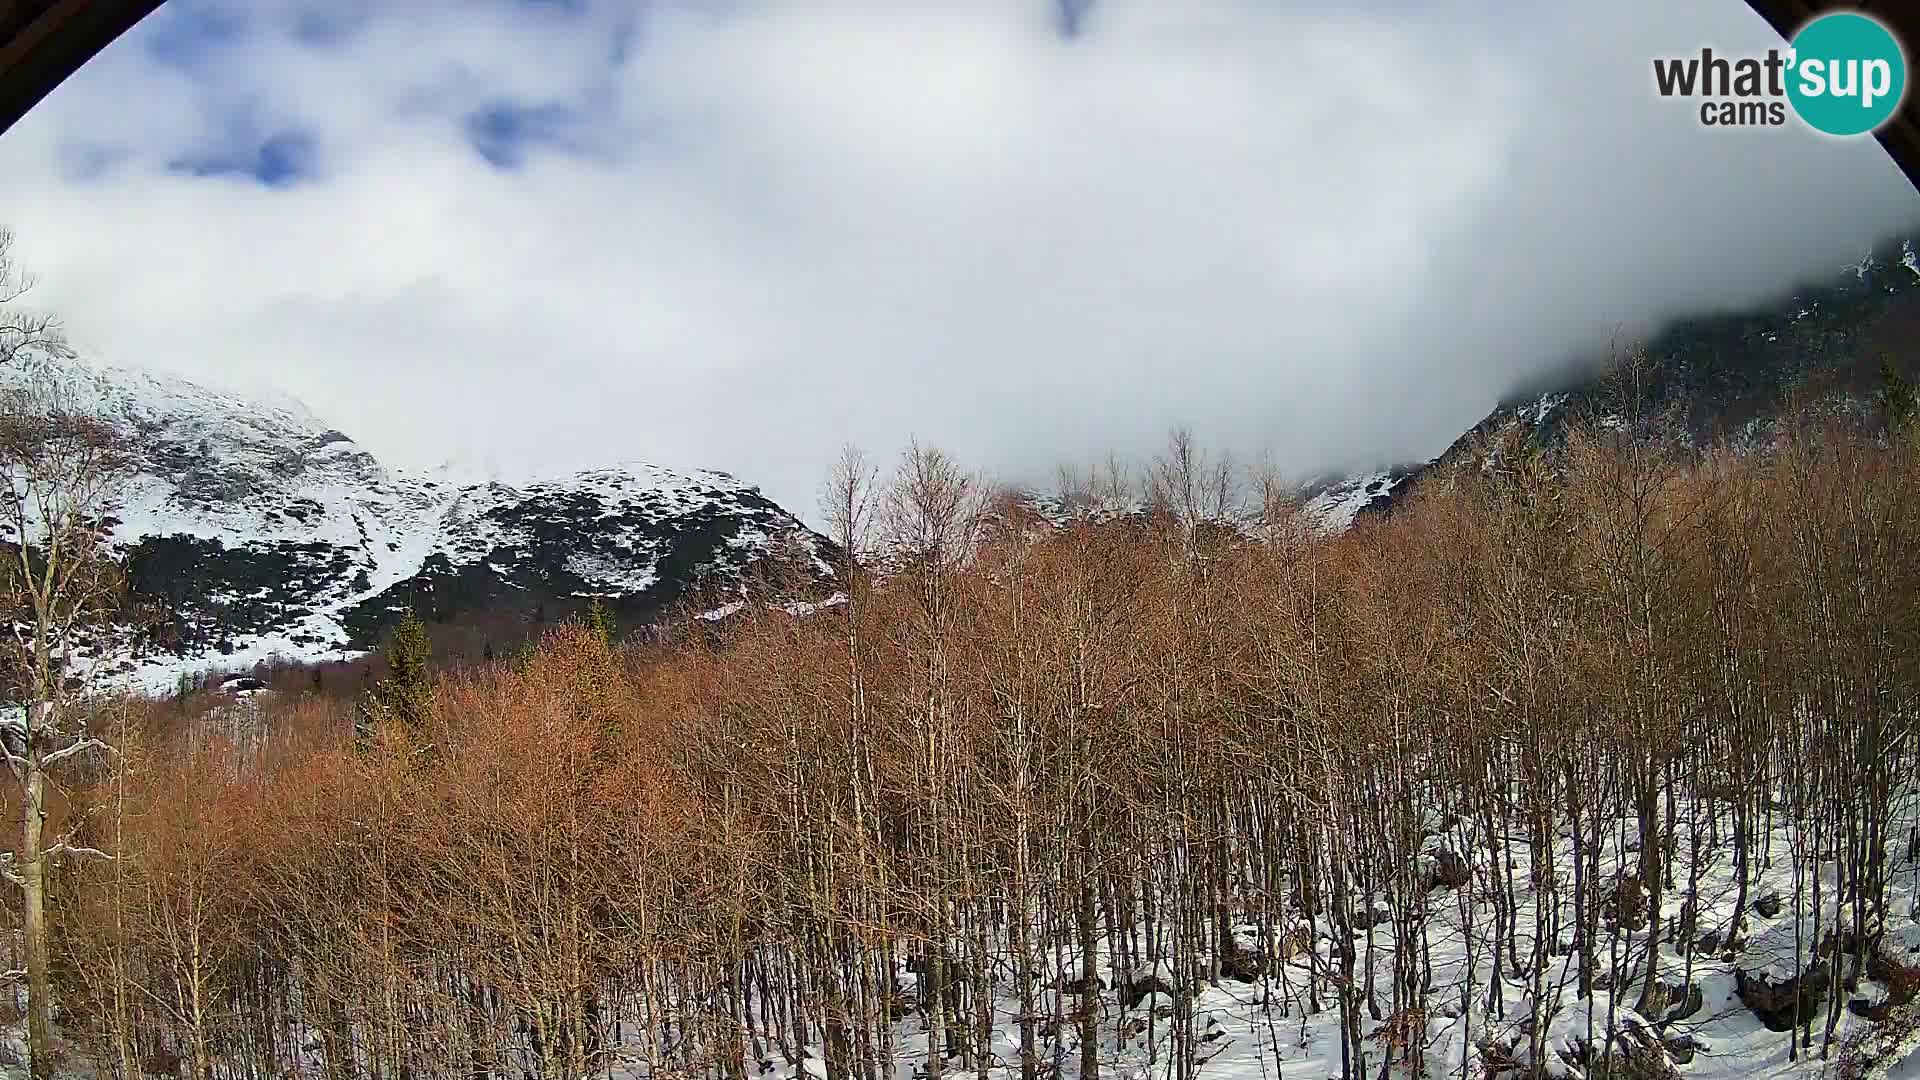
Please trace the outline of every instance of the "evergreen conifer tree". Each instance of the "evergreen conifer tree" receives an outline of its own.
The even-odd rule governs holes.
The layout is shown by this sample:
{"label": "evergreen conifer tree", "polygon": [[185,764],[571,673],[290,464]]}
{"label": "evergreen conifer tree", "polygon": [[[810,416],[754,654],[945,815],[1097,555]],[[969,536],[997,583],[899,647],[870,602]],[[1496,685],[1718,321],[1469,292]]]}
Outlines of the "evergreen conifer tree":
{"label": "evergreen conifer tree", "polygon": [[410,736],[422,734],[431,704],[431,681],[428,669],[432,648],[424,625],[410,609],[396,627],[385,651],[389,674],[376,685],[372,684],[370,667],[367,672],[371,692],[355,713],[356,743],[363,752],[370,747],[379,721],[388,718],[399,720]]}
{"label": "evergreen conifer tree", "polygon": [[611,617],[599,599],[595,598],[590,604],[586,618],[586,626],[602,643],[611,644],[614,636],[614,625]]}
{"label": "evergreen conifer tree", "polygon": [[431,657],[431,647],[425,626],[410,609],[396,628],[387,650],[389,673],[381,688],[380,699],[387,710],[416,733],[423,727],[430,703],[431,687],[428,665]]}

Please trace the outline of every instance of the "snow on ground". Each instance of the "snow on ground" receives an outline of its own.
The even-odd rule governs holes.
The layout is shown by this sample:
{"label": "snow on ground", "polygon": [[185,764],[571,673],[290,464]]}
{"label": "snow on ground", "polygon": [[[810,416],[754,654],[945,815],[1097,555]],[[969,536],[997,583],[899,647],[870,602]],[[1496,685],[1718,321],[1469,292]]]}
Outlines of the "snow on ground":
{"label": "snow on ground", "polygon": [[[1784,825],[1771,838],[1771,861],[1750,885],[1749,901],[1774,894],[1786,900],[1771,919],[1748,910],[1755,945],[1734,961],[1701,948],[1688,957],[1668,943],[1662,947],[1662,980],[1699,989],[1698,1008],[1683,1001],[1647,1017],[1635,1012],[1639,984],[1579,997],[1565,928],[1540,986],[1508,976],[1491,995],[1493,855],[1475,842],[1470,823],[1437,841],[1450,850],[1466,851],[1475,876],[1465,893],[1445,888],[1428,894],[1433,979],[1417,1057],[1427,1076],[1483,1080],[1491,1046],[1505,1061],[1524,1067],[1532,1055],[1527,1019],[1535,992],[1551,1003],[1539,1058],[1545,1075],[1570,1080],[1598,1078],[1591,1060],[1612,1041],[1614,1055],[1647,1055],[1689,1080],[1830,1076],[1850,1039],[1891,1038],[1866,1076],[1875,1080],[1920,1080],[1920,1028],[1880,1027],[1847,1008],[1849,999],[1877,1000],[1886,989],[1869,978],[1843,996],[1830,1059],[1821,1056],[1820,1037],[1828,1014],[1815,1017],[1815,1048],[1790,1059],[1788,1034],[1769,1030],[1737,995],[1734,971],[1772,966],[1772,941],[1794,935],[1793,878]],[[1323,985],[1321,1012],[1308,1012],[1306,986],[1314,968],[1329,971],[1338,963],[1324,923],[1311,951],[1300,950],[1258,981],[1202,984],[1192,1000],[1190,1032],[1201,1080],[1318,1080],[1342,1075],[1339,1015]],[[1106,989],[1100,997],[1100,1075],[1111,1080],[1173,1078],[1175,1003],[1167,992],[1143,992],[1132,1005],[1118,989],[1130,980],[1172,986],[1174,967],[1165,959],[1137,963],[1118,980],[1104,950],[1095,972]],[[1887,949],[1920,966],[1920,913],[1915,910],[1920,865],[1902,856],[1895,858]],[[1695,872],[1700,934],[1725,930],[1737,890],[1728,849],[1706,852]],[[990,1080],[1019,1077],[1018,1001],[1006,994],[997,1000]],[[746,1062],[747,1075],[782,1080],[819,1080],[826,1075],[821,1046],[806,1046],[795,1063],[767,1044],[760,1059]],[[895,1025],[891,1080],[924,1080],[928,1058],[923,1020],[911,1015]],[[1041,1023],[1042,1075],[1079,1075],[1078,1030],[1071,1020],[1057,1042]],[[1536,898],[1525,889],[1532,873],[1524,846],[1515,846],[1511,873],[1519,898],[1520,956],[1531,952]],[[1389,924],[1356,934],[1356,951],[1373,950],[1384,1014],[1389,1004],[1393,946]],[[622,1046],[603,1074],[623,1080],[659,1077],[637,1042]],[[1414,1076],[1400,1067],[1382,1074],[1385,1036],[1393,1018],[1363,1018],[1370,1076]],[[1050,1020],[1057,1001],[1070,1013],[1079,1000],[1069,986],[1080,973],[1070,960],[1069,971],[1039,992],[1039,1015]],[[1690,837],[1681,829],[1677,882],[1662,915],[1673,926],[1685,901]],[[1633,847],[1610,841],[1601,861],[1605,881],[1638,859]],[[1243,949],[1259,944],[1259,926],[1250,920],[1234,928]],[[909,1001],[917,991],[915,974],[902,966],[896,987]],[[1570,867],[1571,839],[1561,837],[1555,863]],[[944,1064],[948,1076],[973,1077],[959,1059]],[[1916,808],[1910,801],[1897,818],[1902,830],[1913,821]],[[1645,947],[1643,938],[1615,937],[1624,948]],[[1609,833],[1631,837],[1631,825],[1621,821]],[[1274,939],[1286,939],[1291,927],[1275,924]]]}

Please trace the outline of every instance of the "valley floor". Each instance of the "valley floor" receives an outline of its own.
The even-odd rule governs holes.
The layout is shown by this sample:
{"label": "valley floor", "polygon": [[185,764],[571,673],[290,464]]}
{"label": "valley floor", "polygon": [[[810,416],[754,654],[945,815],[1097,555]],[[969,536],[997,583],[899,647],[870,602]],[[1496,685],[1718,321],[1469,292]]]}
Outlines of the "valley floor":
{"label": "valley floor", "polygon": [[[1476,878],[1464,891],[1436,890],[1424,934],[1431,971],[1427,1010],[1414,1062],[1387,1059],[1395,1017],[1363,1015],[1359,1023],[1369,1050],[1364,1075],[1350,1062],[1347,1075],[1481,1078],[1500,1075],[1501,1061],[1526,1066],[1535,995],[1543,992],[1548,1021],[1541,1075],[1574,1079],[1607,1075],[1593,1060],[1607,1030],[1648,1033],[1678,1076],[1701,1078],[1851,1076],[1903,1080],[1920,1077],[1920,1013],[1912,1003],[1878,1023],[1858,1013],[1889,998],[1888,983],[1867,975],[1841,993],[1837,1015],[1821,1008],[1811,1021],[1813,1048],[1794,1051],[1792,1035],[1770,1029],[1740,997],[1740,973],[1794,976],[1796,929],[1806,952],[1812,951],[1813,912],[1795,918],[1791,829],[1782,826],[1769,838],[1777,858],[1749,881],[1749,897],[1782,903],[1773,918],[1748,910],[1748,943],[1735,954],[1662,942],[1662,980],[1689,988],[1680,1001],[1653,1017],[1633,1012],[1641,983],[1579,997],[1572,942],[1562,933],[1543,980],[1489,976],[1502,942],[1494,938],[1489,852],[1483,847],[1472,861]],[[1100,1075],[1116,1080],[1187,1076],[1226,1080],[1341,1077],[1343,1073],[1341,1022],[1329,976],[1339,965],[1332,936],[1322,927],[1312,953],[1294,956],[1256,980],[1199,981],[1186,1009],[1156,988],[1172,982],[1167,961],[1119,969],[1105,956],[1100,965]],[[1880,947],[1889,959],[1920,971],[1920,862],[1908,852],[1894,862],[1890,926]],[[1679,871],[1699,898],[1700,935],[1724,940],[1739,892],[1728,851],[1719,848]],[[995,1025],[990,1061],[970,1068],[956,1058],[943,1063],[947,1074],[995,1079],[1020,1077],[1019,1001],[1005,996],[994,1001]],[[927,1075],[926,1023],[911,1017],[895,1026],[894,1080],[920,1080]],[[829,1073],[818,1044],[803,1047],[793,1063],[774,1053],[747,1063],[749,1074],[824,1080]],[[1041,1076],[1080,1077],[1080,1047],[1070,1024],[1062,1039],[1041,1028]],[[1355,933],[1356,951],[1382,975],[1375,998],[1388,999],[1394,946],[1389,926]],[[1517,939],[1522,956],[1530,954],[1538,899],[1525,888],[1531,871],[1522,846],[1510,870],[1519,900]],[[639,1078],[659,1076],[636,1046],[626,1046],[608,1075]],[[1078,1008],[1078,994],[1050,989],[1039,995],[1040,1011],[1049,1017]],[[1243,948],[1260,951],[1260,926],[1242,921],[1234,930]],[[1600,952],[1645,950],[1629,933],[1614,933]],[[1610,878],[1626,864],[1616,846],[1604,864]],[[902,968],[898,984],[912,998],[917,976]],[[1322,1007],[1310,1007],[1307,987],[1318,980]],[[1572,858],[1571,844],[1561,843],[1555,862],[1564,867]],[[1686,898],[1676,895],[1666,914],[1678,921]],[[1915,804],[1909,800],[1903,823],[1913,827]],[[1181,1071],[1182,1042],[1191,1064]]]}
{"label": "valley floor", "polygon": [[[1108,1080],[1167,1078],[1242,1080],[1368,1076],[1488,1077],[1526,1074],[1537,995],[1548,1026],[1539,1044],[1539,1075],[1579,1079],[1609,1075],[1597,1061],[1607,1030],[1619,1032],[1615,1053],[1654,1052],[1657,1064],[1616,1076],[1920,1078],[1920,1017],[1912,1001],[1875,1021],[1859,1014],[1898,995],[1881,966],[1838,993],[1839,1012],[1818,1008],[1811,1020],[1812,1048],[1794,1053],[1790,1034],[1769,1029],[1741,997],[1741,974],[1787,980],[1796,974],[1796,941],[1810,953],[1814,934],[1810,877],[1798,881],[1803,911],[1795,917],[1794,830],[1782,823],[1768,836],[1767,864],[1748,881],[1745,946],[1733,952],[1705,947],[1727,938],[1741,892],[1724,837],[1701,835],[1699,859],[1682,821],[1676,891],[1665,915],[1678,927],[1690,895],[1697,898],[1696,932],[1661,941],[1661,979],[1677,988],[1671,1005],[1650,1016],[1634,1012],[1642,982],[1579,996],[1571,931],[1560,928],[1541,977],[1493,976],[1497,953],[1516,947],[1520,958],[1533,955],[1535,918],[1555,919],[1528,888],[1532,870],[1524,844],[1506,847],[1516,929],[1511,942],[1497,937],[1498,855],[1466,824],[1428,840],[1428,858],[1466,850],[1473,878],[1459,889],[1441,884],[1426,896],[1419,963],[1426,975],[1425,1014],[1412,1026],[1387,1011],[1395,957],[1392,922],[1354,931],[1365,1064],[1343,1061],[1336,937],[1324,921],[1313,929],[1313,951],[1295,950],[1304,924],[1242,919],[1232,929],[1244,956],[1287,957],[1256,974],[1243,970],[1209,982],[1203,969],[1184,987],[1167,958],[1118,963],[1104,926],[1100,964],[1098,1074]],[[1036,994],[1038,1076],[1083,1076],[1076,1015],[1078,967],[1048,949],[1040,965],[1049,986]],[[622,1021],[604,1021],[605,1046],[590,1075],[639,1080],[685,1075],[684,1044],[669,1064],[652,1060],[649,1048],[670,1030],[636,1009]],[[1880,951],[1893,966],[1920,972],[1920,866],[1909,841],[1889,866],[1890,912]],[[996,981],[992,1043],[980,1057],[954,1056],[942,1064],[943,1074],[1005,1080],[1020,1077],[1020,1001],[1009,993],[1003,966]],[[820,1043],[776,1045],[776,1038],[749,1024],[752,1044],[739,1065],[744,1076],[829,1080]],[[892,1026],[891,1080],[924,1080],[928,1072],[925,1016],[907,1015]],[[1598,949],[1603,961],[1644,952],[1645,937],[1618,930]],[[1602,858],[1603,875],[1614,880],[1638,858],[1634,844],[1612,843]],[[0,1045],[8,1076],[23,1076],[24,1047],[15,1028]],[[920,988],[911,962],[896,969],[897,989],[912,1013]],[[538,1069],[535,1041],[522,1037],[510,1077]],[[1892,832],[1910,837],[1920,805],[1908,798]],[[1411,1055],[1389,1049],[1394,1032],[1413,1033],[1419,1045]],[[1575,856],[1564,828],[1552,862],[1564,868]],[[306,1059],[315,1077],[326,1074],[316,1038]],[[77,1066],[63,1076],[109,1076],[109,1071]],[[1391,901],[1373,903],[1383,920],[1393,914]],[[1366,1007],[1368,969],[1378,1013]],[[1011,964],[1003,942],[993,950],[1000,965]],[[1631,837],[1633,823],[1622,821],[1612,834]],[[1574,885],[1562,874],[1554,883],[1563,893]],[[230,1075],[252,1075],[237,1060]]]}

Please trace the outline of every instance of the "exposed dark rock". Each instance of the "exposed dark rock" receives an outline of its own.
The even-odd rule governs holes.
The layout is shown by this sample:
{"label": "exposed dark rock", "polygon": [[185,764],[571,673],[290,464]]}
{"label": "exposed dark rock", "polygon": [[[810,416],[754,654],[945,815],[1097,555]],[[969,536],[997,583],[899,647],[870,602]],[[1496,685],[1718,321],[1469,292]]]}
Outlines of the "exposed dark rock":
{"label": "exposed dark rock", "polygon": [[1424,889],[1429,892],[1442,888],[1455,889],[1464,887],[1471,882],[1473,875],[1471,866],[1464,857],[1448,848],[1442,847],[1433,852],[1427,862]]}
{"label": "exposed dark rock", "polygon": [[[1610,1080],[1672,1080],[1679,1075],[1673,1049],[1656,1031],[1631,1014],[1621,1014],[1619,1026],[1609,1035],[1603,1032],[1598,1040],[1589,1043],[1585,1038],[1575,1039],[1562,1056],[1571,1063],[1581,1067],[1590,1078],[1606,1077]],[[1686,1048],[1687,1061],[1691,1059],[1694,1048],[1690,1043]]]}
{"label": "exposed dark rock", "polygon": [[[740,583],[745,566],[739,552],[752,536],[800,529],[792,517],[765,497],[717,489],[693,493],[707,500],[690,509],[667,506],[655,492],[612,506],[598,492],[566,489],[556,485],[487,507],[469,526],[475,535],[499,536],[504,542],[486,548],[470,547],[429,555],[417,573],[348,609],[341,618],[356,645],[369,646],[410,606],[424,617],[444,623],[474,612],[507,609],[522,613],[539,604],[550,620],[584,613],[591,598],[598,597],[618,624],[642,624],[705,588],[722,589]],[[594,569],[650,566],[653,570],[644,582],[611,584]],[[831,554],[831,544],[808,534],[822,554]],[[816,581],[821,572],[807,567]]]}
{"label": "exposed dark rock", "polygon": [[1088,974],[1077,978],[1070,978],[1062,977],[1058,988],[1064,993],[1083,995],[1100,992],[1106,988],[1106,982],[1093,974]]}
{"label": "exposed dark rock", "polygon": [[1602,898],[1602,912],[1607,928],[1616,932],[1622,929],[1637,931],[1646,925],[1647,918],[1646,889],[1638,874],[1625,874],[1618,879],[1613,888]]}
{"label": "exposed dark rock", "polygon": [[1697,1054],[1711,1051],[1711,1046],[1705,1040],[1691,1033],[1682,1032],[1667,1035],[1662,1038],[1662,1044],[1674,1063],[1678,1065],[1686,1065],[1691,1063]]}
{"label": "exposed dark rock", "polygon": [[[1175,985],[1165,964],[1156,964],[1151,970],[1117,982],[1117,986],[1122,1005],[1130,1010],[1154,995],[1163,995],[1169,998],[1177,996]],[[1186,988],[1189,996],[1198,991],[1202,979],[1190,979]]]}
{"label": "exposed dark rock", "polygon": [[[1381,902],[1376,901],[1372,904],[1355,908],[1351,918],[1351,925],[1355,930],[1364,931],[1374,927],[1392,922],[1393,916],[1391,909]],[[1429,889],[1441,887],[1446,884],[1438,868],[1430,877]],[[1465,865],[1462,859],[1461,866]]]}
{"label": "exposed dark rock", "polygon": [[1797,977],[1778,979],[1736,968],[1736,993],[1744,1004],[1772,1031],[1787,1031],[1814,1018],[1823,1008],[1831,969],[1823,962],[1803,972]]}
{"label": "exposed dark rock", "polygon": [[1787,1031],[1814,1018],[1823,1010],[1837,976],[1843,992],[1856,986],[1865,966],[1859,962],[1851,936],[1826,935],[1817,948],[1805,948],[1796,974],[1792,965],[1795,954],[1793,928],[1791,923],[1777,926],[1755,942],[1735,968],[1736,995],[1772,1031]]}
{"label": "exposed dark rock", "polygon": [[1670,1023],[1688,1019],[1694,1016],[1704,1007],[1703,991],[1697,983],[1659,980],[1655,997],[1647,1012],[1650,1017],[1657,1017],[1661,1023]]}
{"label": "exposed dark rock", "polygon": [[1267,957],[1257,950],[1235,947],[1221,956],[1220,969],[1222,976],[1242,983],[1251,984],[1259,981],[1267,971]]}

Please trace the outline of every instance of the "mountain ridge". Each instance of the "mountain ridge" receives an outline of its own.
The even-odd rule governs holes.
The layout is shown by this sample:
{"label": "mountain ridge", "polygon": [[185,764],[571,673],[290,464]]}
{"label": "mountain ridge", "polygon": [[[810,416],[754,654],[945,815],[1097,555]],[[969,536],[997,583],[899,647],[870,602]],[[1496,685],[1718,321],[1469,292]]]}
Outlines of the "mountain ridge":
{"label": "mountain ridge", "polygon": [[799,564],[808,586],[825,591],[832,577],[832,545],[751,485],[719,470],[672,469],[635,458],[518,483],[454,479],[451,469],[390,470],[341,431],[286,394],[246,395],[159,372],[73,359],[42,359],[0,373],[0,385],[26,389],[55,407],[102,416],[125,434],[136,468],[107,522],[141,618],[110,667],[147,689],[165,689],[183,673],[276,660],[317,661],[362,654],[409,607],[436,623],[474,617],[553,621],[598,600],[622,623],[640,624],[699,594],[738,595],[755,568],[774,555]]}
{"label": "mountain ridge", "polygon": [[[1858,413],[1871,405],[1882,355],[1911,372],[1920,359],[1920,245],[1901,236],[1877,245],[1858,262],[1837,269],[1833,275],[1759,305],[1672,320],[1645,341],[1641,391],[1645,409],[1666,416],[1680,439],[1697,445],[1719,439],[1737,446],[1757,445],[1775,427],[1787,397],[1797,394],[1830,407]],[[1482,445],[1517,428],[1524,441],[1551,451],[1561,446],[1571,425],[1581,417],[1604,419],[1618,406],[1606,362],[1569,363],[1554,373],[1527,379],[1499,397],[1489,413],[1430,461],[1389,465],[1314,481],[1301,489],[1302,507],[1326,534],[1337,534],[1368,517],[1387,514],[1417,489],[1424,478],[1475,456]]]}

